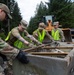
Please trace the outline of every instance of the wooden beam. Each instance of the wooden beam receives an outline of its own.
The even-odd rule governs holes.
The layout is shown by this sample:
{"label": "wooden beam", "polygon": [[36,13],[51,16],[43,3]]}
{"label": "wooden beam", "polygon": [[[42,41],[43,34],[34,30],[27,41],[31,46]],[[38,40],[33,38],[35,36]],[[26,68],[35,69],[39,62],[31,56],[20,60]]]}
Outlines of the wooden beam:
{"label": "wooden beam", "polygon": [[59,53],[47,52],[30,52],[30,54],[35,55],[46,55],[53,56],[51,55],[55,56],[59,56],[58,55],[60,56],[63,55],[61,56],[66,55],[69,53],[67,52],[63,53]]}
{"label": "wooden beam", "polygon": [[73,49],[74,47],[55,47],[54,47],[47,46],[42,48],[46,49]]}
{"label": "wooden beam", "polygon": [[[47,46],[43,47],[43,45],[38,46],[33,48],[25,49],[22,51],[27,52],[32,52],[36,50],[37,49],[41,50],[39,49],[40,47],[42,51],[42,49],[48,49],[46,50],[53,49],[73,49],[74,47],[53,47]],[[13,53],[13,51],[2,51],[0,52],[7,53]]]}
{"label": "wooden beam", "polygon": [[73,47],[54,47],[47,46],[43,47],[39,47],[27,49],[23,50],[26,52],[32,52],[39,48],[43,48],[40,50],[45,49],[49,49],[47,50],[52,49],[73,49]]}

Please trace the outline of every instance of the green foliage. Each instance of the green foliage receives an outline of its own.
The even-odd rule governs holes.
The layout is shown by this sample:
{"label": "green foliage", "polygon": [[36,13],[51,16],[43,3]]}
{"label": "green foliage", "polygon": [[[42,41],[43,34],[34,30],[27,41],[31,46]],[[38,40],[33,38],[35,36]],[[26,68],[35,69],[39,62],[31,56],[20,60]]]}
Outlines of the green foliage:
{"label": "green foliage", "polygon": [[71,10],[72,17],[72,21],[71,19],[72,23],[72,28],[74,28],[74,1],[72,4],[72,12]]}
{"label": "green foliage", "polygon": [[[20,11],[18,7],[18,5],[19,4],[15,3],[14,9],[12,14],[13,18],[11,22],[11,29],[17,26],[18,26],[19,23],[22,18],[20,12],[18,11]],[[15,12],[15,10],[16,10],[16,11]]]}
{"label": "green foliage", "polygon": [[73,28],[74,26],[74,3],[71,2],[71,0],[49,0],[49,2],[44,2],[47,4],[43,4],[41,1],[40,5],[37,5],[36,12],[35,11],[35,16],[30,19],[30,21],[28,29],[29,33],[33,34],[32,33],[36,28],[37,30],[38,24],[39,22],[43,22],[42,21],[43,16],[50,15],[54,15],[55,16],[54,21],[59,21],[63,28]]}
{"label": "green foliage", "polygon": [[28,30],[29,33],[32,34],[34,30],[38,28],[38,24],[43,21],[42,20],[42,19],[44,15],[48,15],[47,14],[46,10],[47,12],[47,8],[43,3],[42,1],[40,4],[41,5],[37,5],[36,12],[35,11],[35,16],[31,18],[29,23]]}
{"label": "green foliage", "polygon": [[30,34],[32,34],[32,32],[36,29],[37,29],[39,21],[38,18],[34,17],[33,19],[32,17],[29,23],[28,29],[27,29]]}
{"label": "green foliage", "polygon": [[71,14],[72,7],[71,9],[72,2],[69,0],[51,0],[49,1],[51,2],[47,3],[49,12],[48,10],[48,13],[51,13],[48,15],[54,15],[55,17],[55,21],[59,21],[62,25],[62,27],[72,27],[71,24],[72,17]]}

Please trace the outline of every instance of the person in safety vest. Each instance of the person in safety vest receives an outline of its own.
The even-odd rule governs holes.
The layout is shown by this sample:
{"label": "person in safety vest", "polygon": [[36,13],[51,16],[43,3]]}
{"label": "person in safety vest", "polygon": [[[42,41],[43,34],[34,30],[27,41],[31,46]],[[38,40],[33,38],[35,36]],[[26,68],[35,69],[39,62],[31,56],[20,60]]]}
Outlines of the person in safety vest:
{"label": "person in safety vest", "polygon": [[[9,33],[6,39],[4,40],[6,41],[12,46],[19,48],[22,48],[23,44],[24,45],[31,47],[36,47],[31,43],[29,43],[29,42],[25,40],[24,36],[25,36],[28,38],[30,38],[30,40],[36,42],[34,43],[38,45],[42,44],[31,35],[26,31],[28,23],[24,20],[21,20],[18,27],[13,28]],[[24,34],[25,34],[26,35],[24,35]]]}
{"label": "person in safety vest", "polygon": [[37,39],[42,43],[45,38],[46,35],[51,41],[54,41],[50,34],[49,34],[47,30],[45,30],[46,27],[44,23],[42,21],[40,24],[39,22],[39,26],[38,29],[33,32],[33,36]]}
{"label": "person in safety vest", "polygon": [[[20,62],[25,64],[29,63],[29,60],[27,58],[25,54],[25,52],[21,51],[11,46],[1,39],[0,37],[0,75],[11,75],[10,73],[8,74],[8,72],[6,73],[6,67],[8,64],[6,65],[6,62],[7,60],[11,60],[11,59],[14,60],[16,58],[17,59],[20,61]],[[8,19],[12,19],[11,15],[10,15],[10,11],[9,8],[4,4],[3,3],[0,3],[0,21],[3,21],[5,23]],[[8,51],[11,51],[11,52],[8,52]],[[29,44],[26,42],[27,44]],[[6,52],[6,53],[5,53]],[[5,65],[6,65],[6,66]]]}
{"label": "person in safety vest", "polygon": [[58,29],[59,25],[59,22],[55,22],[53,23],[54,29],[52,29],[51,34],[51,35],[55,41],[60,41],[64,42],[65,40],[64,34],[62,30],[59,28]]}

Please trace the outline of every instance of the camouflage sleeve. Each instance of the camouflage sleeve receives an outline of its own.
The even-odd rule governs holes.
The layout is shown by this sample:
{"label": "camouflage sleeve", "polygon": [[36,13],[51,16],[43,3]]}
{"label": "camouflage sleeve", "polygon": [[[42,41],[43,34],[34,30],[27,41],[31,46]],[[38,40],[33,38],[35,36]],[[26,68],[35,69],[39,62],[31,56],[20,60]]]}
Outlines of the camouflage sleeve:
{"label": "camouflage sleeve", "polygon": [[36,45],[38,45],[43,44],[41,43],[35,38],[26,31],[24,31],[27,37],[31,39]]}
{"label": "camouflage sleeve", "polygon": [[15,28],[11,30],[12,35],[17,38],[19,39],[20,35],[21,36],[18,30],[16,29],[18,28]]}
{"label": "camouflage sleeve", "polygon": [[0,52],[10,58],[10,57],[15,58],[19,52],[19,50],[15,48],[14,48],[5,42],[0,38]]}
{"label": "camouflage sleeve", "polygon": [[60,29],[59,28],[61,38],[61,42],[62,40],[64,43],[65,39],[64,34],[62,30]]}
{"label": "camouflage sleeve", "polygon": [[14,30],[13,28],[11,32],[12,34],[12,35],[22,42],[26,45],[28,45],[28,41],[27,41],[22,37],[17,29],[18,28],[14,28]]}
{"label": "camouflage sleeve", "polygon": [[46,34],[50,40],[54,42],[54,40],[48,32],[47,30],[46,33]]}
{"label": "camouflage sleeve", "polygon": [[26,36],[30,39],[32,40],[30,41],[33,41],[36,45],[40,45],[41,43],[35,38],[26,31],[25,32]]}
{"label": "camouflage sleeve", "polygon": [[38,30],[38,29],[33,32],[33,35],[36,39],[38,36],[38,32],[37,34]]}
{"label": "camouflage sleeve", "polygon": [[29,34],[25,29],[24,31],[25,35],[28,35]]}
{"label": "camouflage sleeve", "polygon": [[0,51],[1,51],[6,47],[9,45],[6,43],[0,38]]}

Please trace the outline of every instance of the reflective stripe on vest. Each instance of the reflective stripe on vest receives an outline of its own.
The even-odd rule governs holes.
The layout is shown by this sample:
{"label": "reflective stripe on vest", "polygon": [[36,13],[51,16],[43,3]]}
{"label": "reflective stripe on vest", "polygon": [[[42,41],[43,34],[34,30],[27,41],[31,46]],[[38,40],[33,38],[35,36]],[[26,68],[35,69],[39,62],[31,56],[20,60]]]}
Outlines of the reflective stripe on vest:
{"label": "reflective stripe on vest", "polygon": [[55,30],[52,30],[51,34],[54,40],[60,40],[59,30],[53,31]]}
{"label": "reflective stripe on vest", "polygon": [[40,33],[38,29],[38,36],[39,34],[38,39],[40,42],[43,42],[45,35],[46,31],[45,33],[45,30],[42,30],[42,34],[41,31]]}
{"label": "reflective stripe on vest", "polygon": [[8,41],[10,37],[11,31],[10,31],[7,36],[5,40],[6,41]]}

